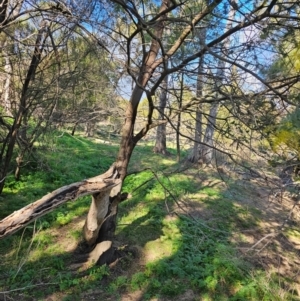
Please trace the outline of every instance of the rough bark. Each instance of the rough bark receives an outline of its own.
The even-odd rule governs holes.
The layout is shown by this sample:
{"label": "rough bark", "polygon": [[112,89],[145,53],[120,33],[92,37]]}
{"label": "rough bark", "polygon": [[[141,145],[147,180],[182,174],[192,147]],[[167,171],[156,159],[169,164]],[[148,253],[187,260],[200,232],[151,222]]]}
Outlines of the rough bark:
{"label": "rough bark", "polygon": [[191,153],[189,155],[188,160],[193,163],[195,163],[199,161],[200,157],[200,144],[202,141],[202,106],[200,103],[197,107],[196,114],[195,128],[194,143]]}
{"label": "rough bark", "polygon": [[105,218],[108,211],[109,203],[109,198],[110,190],[105,190],[107,191],[100,192],[92,196],[92,200],[87,217],[85,222],[84,229],[84,237],[87,242],[89,245],[93,245],[96,241],[101,226]]}
{"label": "rough bark", "polygon": [[183,98],[184,82],[184,76],[182,72],[181,76],[180,91],[180,95],[178,99],[178,112],[176,130],[176,142],[177,162],[180,162],[181,153],[180,140],[181,119],[181,111]]}
{"label": "rough bark", "polygon": [[12,116],[12,109],[11,105],[10,94],[12,71],[12,67],[8,52],[6,48],[4,48],[8,45],[4,45],[2,52],[4,57],[5,65],[4,64],[5,77],[4,86],[3,88],[2,101],[5,113],[10,116]]}
{"label": "rough bark", "polygon": [[205,132],[204,143],[201,148],[202,161],[206,164],[210,164],[212,163],[213,155],[213,149],[212,147],[214,142],[213,139],[216,123],[216,119],[219,107],[219,103],[216,103],[211,106],[208,118],[207,119],[207,124]]}

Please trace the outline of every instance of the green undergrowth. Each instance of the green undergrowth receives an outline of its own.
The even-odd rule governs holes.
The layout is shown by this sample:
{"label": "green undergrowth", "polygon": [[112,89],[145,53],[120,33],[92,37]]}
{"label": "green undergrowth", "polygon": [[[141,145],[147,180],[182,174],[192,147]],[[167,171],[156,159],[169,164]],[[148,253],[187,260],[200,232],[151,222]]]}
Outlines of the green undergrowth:
{"label": "green undergrowth", "polygon": [[[127,245],[138,250],[138,255],[129,255],[118,262],[116,269],[110,269],[106,266],[89,268],[84,271],[71,269],[75,257],[80,253],[81,229],[90,201],[89,197],[65,204],[12,236],[0,241],[0,292],[6,292],[4,296],[18,300],[45,300],[50,296],[59,296],[57,300],[91,300],[96,291],[99,300],[121,300],[123,296],[137,292],[141,295],[140,300],[181,300],[187,291],[190,295],[189,300],[296,300],[287,293],[283,294],[277,278],[273,274],[268,274],[268,281],[264,281],[268,272],[257,269],[244,259],[237,251],[232,239],[236,232],[253,228],[259,224],[261,213],[255,208],[245,206],[232,197],[229,186],[218,185],[218,174],[211,170],[201,171],[176,163],[175,151],[166,157],[152,153],[152,145],[139,145],[134,151],[129,169],[130,175],[125,179],[124,190],[131,193],[131,198],[120,204],[116,240],[121,247]],[[117,146],[101,143],[97,140],[57,133],[41,142],[36,149],[38,160],[24,168],[20,182],[15,182],[12,177],[8,177],[4,192],[0,197],[0,210],[1,218],[61,186],[102,173],[111,165],[117,154]],[[233,190],[237,184],[232,181]]]}
{"label": "green undergrowth", "polygon": [[[109,290],[117,294],[125,290],[129,292],[142,291],[142,300],[148,300],[166,298],[177,300],[189,289],[193,291],[194,300],[282,300],[282,291],[275,277],[270,276],[268,282],[262,280],[266,275],[264,271],[257,270],[238,253],[231,241],[233,233],[238,229],[250,229],[258,223],[260,214],[257,210],[241,206],[228,197],[227,190],[213,187],[201,187],[201,179],[196,179],[196,170],[195,177],[186,176],[181,173],[166,176],[159,174],[160,183],[151,178],[152,174],[147,172],[129,177],[125,183],[125,189],[134,189],[134,184],[138,186],[146,182],[133,197],[130,201],[123,204],[117,234],[125,241],[132,245],[136,245],[143,248],[144,255],[147,261],[143,268],[129,277],[119,276],[110,283]],[[179,200],[184,197],[191,197],[195,195],[201,195],[201,200],[195,201],[194,206],[199,202],[200,206],[196,211],[189,206],[183,211],[173,199]],[[290,296],[285,294],[285,300],[297,300]],[[197,214],[203,217],[196,219],[191,217]]]}
{"label": "green undergrowth", "polygon": [[52,191],[62,186],[88,178],[99,174],[107,170],[115,158],[117,151],[116,146],[112,146],[105,144],[100,144],[79,136],[72,136],[67,133],[54,133],[35,146],[33,158],[25,166],[21,171],[21,177],[20,181],[16,181],[11,173],[7,178],[5,187],[0,199],[0,218],[1,218]]}

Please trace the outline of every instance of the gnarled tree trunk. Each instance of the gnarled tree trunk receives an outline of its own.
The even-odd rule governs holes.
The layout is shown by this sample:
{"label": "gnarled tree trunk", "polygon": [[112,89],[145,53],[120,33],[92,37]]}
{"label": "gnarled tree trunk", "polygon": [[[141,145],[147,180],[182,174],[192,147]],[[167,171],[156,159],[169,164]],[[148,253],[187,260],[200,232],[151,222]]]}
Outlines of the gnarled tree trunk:
{"label": "gnarled tree trunk", "polygon": [[[121,194],[122,184],[127,172],[127,168],[134,148],[136,144],[147,132],[149,128],[147,127],[136,135],[134,133],[134,129],[137,113],[138,106],[144,92],[144,88],[152,75],[154,70],[153,65],[159,52],[160,46],[159,40],[161,39],[164,27],[164,20],[166,16],[162,14],[155,26],[155,39],[152,40],[150,48],[146,55],[142,64],[137,81],[132,93],[125,115],[125,122],[123,126],[120,146],[115,166],[115,170],[114,179],[118,179],[119,183],[110,191],[108,197],[108,190],[104,193],[93,195],[92,203],[85,223],[84,234],[88,244],[91,246],[95,245],[96,254],[100,256],[98,259],[93,256],[93,260],[101,264],[106,263],[108,264],[116,259],[117,255],[117,251],[112,241],[113,231],[116,226],[116,217],[118,204],[122,199]],[[166,11],[171,1],[162,1],[160,12]]]}
{"label": "gnarled tree trunk", "polygon": [[[121,179],[116,179],[116,169],[114,164],[106,173],[99,176],[65,186],[58,189],[46,195],[38,201],[34,202],[19,210],[14,212],[4,219],[0,221],[0,238],[10,235],[14,233],[36,219],[46,214],[67,201],[73,201],[80,197],[93,194],[96,195],[101,194],[105,196],[111,192],[113,188],[121,183]],[[97,215],[93,217],[97,219]]]}

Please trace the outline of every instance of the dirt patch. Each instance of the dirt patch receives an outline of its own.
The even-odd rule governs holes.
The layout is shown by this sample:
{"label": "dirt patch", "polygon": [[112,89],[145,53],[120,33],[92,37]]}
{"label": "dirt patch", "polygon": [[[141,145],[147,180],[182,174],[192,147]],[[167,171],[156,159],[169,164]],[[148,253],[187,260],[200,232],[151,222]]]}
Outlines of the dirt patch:
{"label": "dirt patch", "polygon": [[[236,198],[240,205],[247,205],[259,210],[261,214],[259,215],[258,225],[249,230],[236,229],[241,231],[243,238],[239,235],[235,236],[234,241],[241,253],[250,261],[254,264],[261,267],[271,275],[277,275],[279,283],[281,277],[290,283],[285,282],[285,290],[290,291],[295,291],[296,295],[300,295],[300,270],[299,266],[300,244],[300,235],[299,228],[300,222],[299,207],[299,203],[292,193],[286,190],[285,183],[278,177],[273,175],[263,178],[250,178],[246,181],[240,180],[241,186],[244,192],[243,197]],[[291,230],[295,228],[297,229],[295,234]]]}
{"label": "dirt patch", "polygon": [[[269,174],[265,177],[258,177],[249,173],[244,172],[239,174],[222,168],[222,178],[226,180],[221,183],[199,177],[199,184],[209,187],[213,184],[220,189],[227,189],[226,193],[235,207],[240,209],[243,214],[247,215],[248,219],[253,218],[253,224],[249,226],[242,223],[237,225],[231,233],[231,240],[240,254],[255,266],[263,269],[271,275],[277,275],[279,283],[281,277],[289,282],[284,289],[288,291],[294,291],[296,295],[300,295],[300,269],[299,265],[300,251],[300,208],[299,203],[292,193],[287,191],[285,185],[280,178],[273,174]],[[179,200],[177,205],[176,212],[180,214],[185,214],[207,225],[211,224],[214,217],[215,209],[209,209],[205,204],[205,200],[209,197],[204,193],[197,193],[191,197],[187,196]],[[230,178],[231,183],[225,181]],[[236,180],[232,185],[232,179]],[[211,201],[213,196],[209,196]],[[237,220],[241,217],[236,216]]]}

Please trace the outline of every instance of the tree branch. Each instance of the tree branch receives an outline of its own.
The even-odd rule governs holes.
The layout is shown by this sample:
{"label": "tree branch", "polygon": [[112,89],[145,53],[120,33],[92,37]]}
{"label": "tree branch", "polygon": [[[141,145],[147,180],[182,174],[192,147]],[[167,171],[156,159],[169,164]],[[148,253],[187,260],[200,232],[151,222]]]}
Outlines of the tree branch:
{"label": "tree branch", "polygon": [[110,190],[122,181],[116,178],[116,170],[113,164],[112,167],[105,173],[101,175],[75,183],[62,187],[46,195],[39,200],[26,206],[19,210],[14,212],[10,215],[0,221],[0,239],[10,235],[23,228],[30,223],[40,217],[53,210],[57,207],[68,201],[73,201],[83,196]]}

